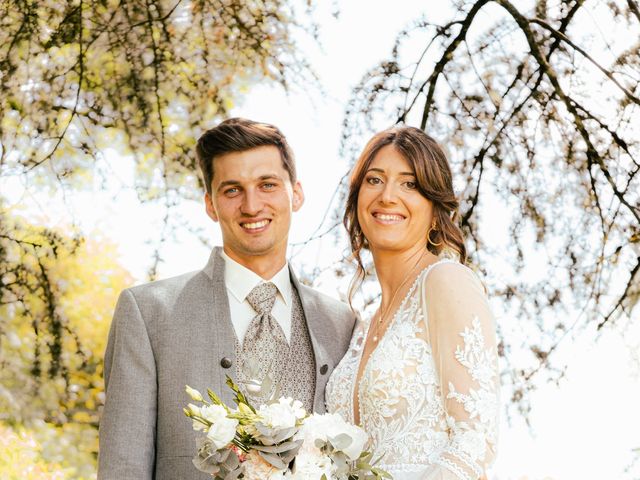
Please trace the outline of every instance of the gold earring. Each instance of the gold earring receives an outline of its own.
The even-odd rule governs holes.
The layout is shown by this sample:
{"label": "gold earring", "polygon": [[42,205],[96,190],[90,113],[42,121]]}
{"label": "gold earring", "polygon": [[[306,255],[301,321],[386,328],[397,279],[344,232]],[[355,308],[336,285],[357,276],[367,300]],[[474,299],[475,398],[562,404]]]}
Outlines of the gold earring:
{"label": "gold earring", "polygon": [[437,248],[443,245],[444,241],[442,241],[438,243],[433,242],[431,238],[431,232],[433,231],[437,231],[436,228],[436,224],[435,219],[428,231],[427,238],[428,243]]}

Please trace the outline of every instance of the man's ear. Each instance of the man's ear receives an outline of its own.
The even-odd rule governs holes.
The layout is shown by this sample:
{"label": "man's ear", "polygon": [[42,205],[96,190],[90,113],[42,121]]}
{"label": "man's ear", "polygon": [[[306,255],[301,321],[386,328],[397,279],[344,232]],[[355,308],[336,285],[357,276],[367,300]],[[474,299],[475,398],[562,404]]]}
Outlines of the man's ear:
{"label": "man's ear", "polygon": [[293,193],[292,209],[295,213],[301,208],[304,203],[305,198],[303,190],[300,182],[297,180],[293,186]]}
{"label": "man's ear", "polygon": [[217,213],[213,204],[211,195],[209,193],[205,193],[204,200],[206,210],[207,214],[214,222],[218,222],[218,217]]}

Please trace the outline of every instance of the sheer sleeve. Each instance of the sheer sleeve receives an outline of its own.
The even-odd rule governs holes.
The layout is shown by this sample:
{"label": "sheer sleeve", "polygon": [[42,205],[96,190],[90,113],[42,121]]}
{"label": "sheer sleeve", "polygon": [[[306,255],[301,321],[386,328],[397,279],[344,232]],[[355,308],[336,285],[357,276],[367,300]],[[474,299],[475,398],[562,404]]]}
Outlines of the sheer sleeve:
{"label": "sheer sleeve", "polygon": [[482,285],[473,272],[465,266],[455,263],[446,263],[436,266],[425,279],[422,290],[422,305],[436,370],[438,374],[447,418],[448,442],[426,478],[430,480],[443,479],[476,480],[485,476],[485,471],[495,458],[497,437],[499,394],[495,325]]}

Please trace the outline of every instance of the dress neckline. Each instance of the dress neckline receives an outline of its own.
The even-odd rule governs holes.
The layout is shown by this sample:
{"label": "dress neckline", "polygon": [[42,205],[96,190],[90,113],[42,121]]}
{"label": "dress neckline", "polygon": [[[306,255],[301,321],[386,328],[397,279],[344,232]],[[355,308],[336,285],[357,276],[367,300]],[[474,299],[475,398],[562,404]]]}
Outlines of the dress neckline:
{"label": "dress neckline", "polygon": [[351,403],[350,414],[352,417],[352,421],[355,425],[356,407],[356,399],[357,397],[358,417],[358,423],[361,423],[362,419],[360,396],[360,383],[365,374],[371,359],[380,345],[381,345],[388,331],[395,325],[399,312],[403,311],[406,303],[415,290],[420,279],[426,277],[433,267],[442,263],[457,263],[449,258],[440,258],[435,262],[426,266],[419,271],[407,293],[395,311],[391,320],[378,342],[370,352],[362,369],[362,375],[359,376],[365,347],[368,338],[371,325],[371,317],[368,319],[364,333],[362,348],[361,347],[356,366],[352,392],[351,393]]}

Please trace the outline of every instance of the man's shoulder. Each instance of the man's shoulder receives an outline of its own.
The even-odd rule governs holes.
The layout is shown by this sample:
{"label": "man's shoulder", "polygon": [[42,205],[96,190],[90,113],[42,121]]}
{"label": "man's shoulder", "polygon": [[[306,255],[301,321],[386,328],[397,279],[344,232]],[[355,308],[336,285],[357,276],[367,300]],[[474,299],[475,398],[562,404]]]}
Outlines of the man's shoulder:
{"label": "man's shoulder", "polygon": [[207,282],[208,278],[201,269],[169,278],[157,280],[130,287],[124,291],[131,293],[134,298],[152,300],[150,299],[168,300],[174,298],[184,292],[185,289],[196,288],[201,287]]}

